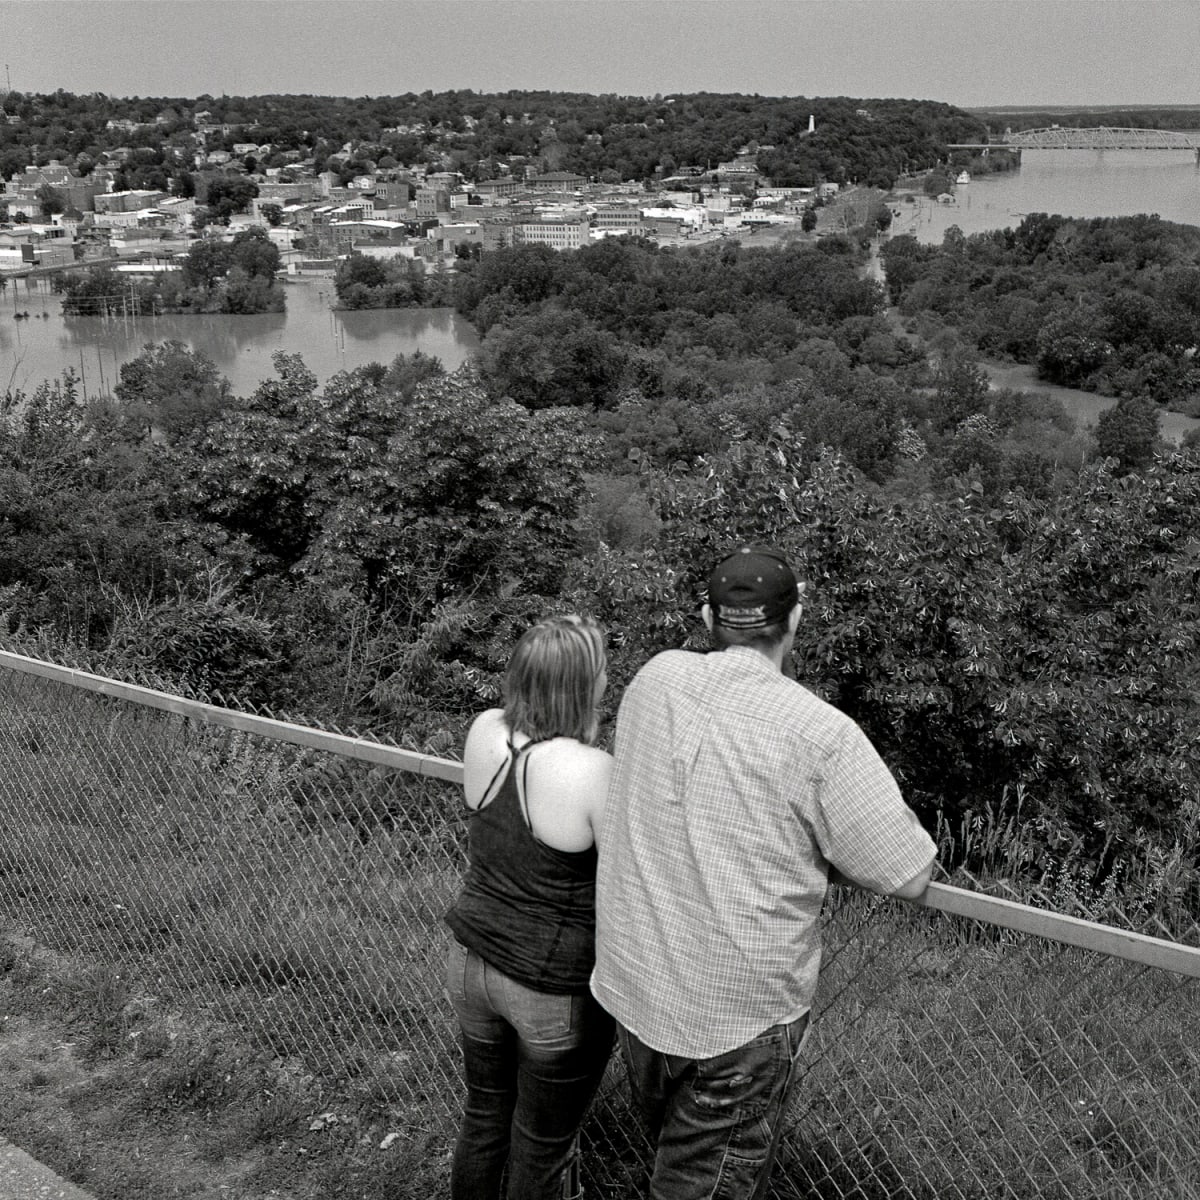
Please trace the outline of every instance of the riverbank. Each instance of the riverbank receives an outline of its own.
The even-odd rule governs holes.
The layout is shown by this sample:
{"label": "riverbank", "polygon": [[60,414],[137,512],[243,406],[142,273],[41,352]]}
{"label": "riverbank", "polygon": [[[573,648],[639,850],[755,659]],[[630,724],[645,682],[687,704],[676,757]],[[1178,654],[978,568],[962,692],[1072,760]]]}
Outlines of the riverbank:
{"label": "riverbank", "polygon": [[[986,372],[992,389],[1047,395],[1059,401],[1067,413],[1081,430],[1094,430],[1101,413],[1114,406],[1118,398],[1053,384],[1038,378],[1036,365],[981,358],[978,365]],[[1200,429],[1200,419],[1160,408],[1160,435],[1168,443],[1179,445],[1187,434]],[[875,241],[864,269],[865,275],[886,287],[886,276],[879,255],[879,240]],[[892,332],[911,342],[915,337],[907,330],[897,308],[889,307],[885,314]],[[924,204],[932,203],[923,197]]]}
{"label": "riverbank", "polygon": [[[1035,365],[1010,363],[984,359],[979,362],[994,389],[1007,389],[1019,392],[1044,394],[1060,401],[1067,412],[1081,429],[1094,429],[1101,413],[1114,406],[1117,401],[1115,397],[1054,385],[1038,379]],[[1200,419],[1162,409],[1160,413],[1160,432],[1163,439],[1176,445],[1181,443],[1185,435],[1200,428]]]}

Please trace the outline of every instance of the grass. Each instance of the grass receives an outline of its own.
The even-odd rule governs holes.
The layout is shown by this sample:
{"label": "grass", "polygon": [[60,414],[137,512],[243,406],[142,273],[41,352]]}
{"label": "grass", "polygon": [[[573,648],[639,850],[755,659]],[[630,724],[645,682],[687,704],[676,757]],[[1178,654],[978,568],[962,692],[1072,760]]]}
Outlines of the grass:
{"label": "grass", "polygon": [[[0,679],[0,806],[0,908],[12,923],[0,944],[0,1131],[104,1200],[158,1197],[394,1200],[442,1193],[461,1097],[456,1035],[441,984],[442,918],[462,871],[456,799],[447,787],[210,728],[8,675]],[[828,907],[827,950],[816,1020],[777,1188],[781,1198],[862,1200],[1063,1197],[1079,1200],[1200,1196],[1193,1132],[1200,1123],[1200,1040],[1193,1029],[1197,984],[884,900],[837,891]],[[614,1071],[583,1134],[591,1195],[618,1200],[640,1194],[647,1150]],[[1131,923],[1158,917],[1196,892],[1182,853],[1126,868],[1123,892],[1091,897],[1080,865],[1064,864],[1045,882],[1055,901],[1078,910],[1090,900],[1115,917],[1125,901]],[[992,817],[955,832],[955,854],[1008,877],[1031,862],[1020,821]]]}
{"label": "grass", "polygon": [[[124,980],[105,968],[84,972],[11,932],[0,937],[0,1127],[6,1136],[102,1200],[159,1200],[166,1197],[301,1200],[330,1200],[334,1197],[429,1197],[445,1189],[444,1143],[427,1135],[401,1137],[381,1151],[380,1142],[397,1127],[393,1112],[368,1105],[330,1107],[335,1100],[311,1075],[253,1049],[237,1031],[138,1003]],[[337,1121],[314,1119],[335,1110]]]}

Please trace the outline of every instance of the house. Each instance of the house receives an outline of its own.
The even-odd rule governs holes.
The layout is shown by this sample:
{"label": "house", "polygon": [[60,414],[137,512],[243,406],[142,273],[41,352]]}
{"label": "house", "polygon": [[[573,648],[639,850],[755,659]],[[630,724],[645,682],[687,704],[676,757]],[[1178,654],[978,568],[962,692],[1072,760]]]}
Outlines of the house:
{"label": "house", "polygon": [[758,174],[756,161],[753,155],[740,155],[734,159],[719,163],[713,174],[723,183],[738,184],[752,184],[756,182]]}

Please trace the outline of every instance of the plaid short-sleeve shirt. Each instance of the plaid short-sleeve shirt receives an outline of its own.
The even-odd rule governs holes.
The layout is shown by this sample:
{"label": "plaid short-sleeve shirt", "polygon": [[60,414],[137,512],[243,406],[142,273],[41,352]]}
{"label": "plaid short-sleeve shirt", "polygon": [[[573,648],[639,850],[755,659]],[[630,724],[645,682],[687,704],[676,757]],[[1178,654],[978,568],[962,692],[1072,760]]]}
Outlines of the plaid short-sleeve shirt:
{"label": "plaid short-sleeve shirt", "polygon": [[591,989],[601,1004],[644,1043],[662,1052],[703,1059],[740,1046],[770,1026],[802,1015],[812,1004],[820,962],[819,917],[831,863],[853,881],[882,892],[893,891],[920,873],[936,851],[870,741],[851,719],[781,673],[757,650],[737,647],[706,655],[675,650],[658,655],[638,673],[622,699],[617,722],[614,772],[598,841],[597,954]]}

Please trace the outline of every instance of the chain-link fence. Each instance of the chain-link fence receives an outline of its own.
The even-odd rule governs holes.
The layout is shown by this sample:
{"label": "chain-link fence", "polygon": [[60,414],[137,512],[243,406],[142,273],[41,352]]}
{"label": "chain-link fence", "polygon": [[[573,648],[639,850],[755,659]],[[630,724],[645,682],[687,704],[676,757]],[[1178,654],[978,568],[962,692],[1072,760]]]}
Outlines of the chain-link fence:
{"label": "chain-link fence", "polygon": [[[171,697],[5,654],[0,657],[0,899],[6,917],[61,954],[112,965],[168,1003],[234,1023],[256,1045],[318,1077],[334,1093],[386,1102],[397,1120],[450,1145],[462,1099],[455,1025],[443,992],[444,912],[455,896],[464,863],[458,763]],[[1200,948],[1200,928],[1178,929],[1162,941],[937,884],[921,907],[836,888],[827,907],[825,958],[816,1020],[776,1182],[779,1198],[870,1200],[1200,1198]],[[647,1152],[615,1061],[584,1132],[585,1181],[592,1195],[617,1198],[643,1195]]]}

